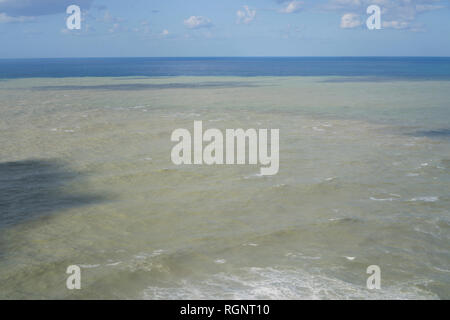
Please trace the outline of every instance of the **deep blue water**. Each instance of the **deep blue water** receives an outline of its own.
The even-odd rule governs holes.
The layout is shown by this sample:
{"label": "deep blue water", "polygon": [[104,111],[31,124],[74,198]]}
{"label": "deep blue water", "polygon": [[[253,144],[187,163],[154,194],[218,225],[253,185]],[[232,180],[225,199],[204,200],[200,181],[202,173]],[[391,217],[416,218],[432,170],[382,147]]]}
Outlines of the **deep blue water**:
{"label": "deep blue water", "polygon": [[105,77],[137,76],[154,77],[179,76],[241,76],[245,77],[256,76],[341,76],[348,77],[361,76],[371,78],[443,79],[450,80],[450,58],[408,57],[381,57],[366,57],[352,58],[348,57],[322,58],[274,58],[269,57],[265,58],[77,58],[55,59],[0,59],[0,79],[39,77],[84,77],[88,76]]}

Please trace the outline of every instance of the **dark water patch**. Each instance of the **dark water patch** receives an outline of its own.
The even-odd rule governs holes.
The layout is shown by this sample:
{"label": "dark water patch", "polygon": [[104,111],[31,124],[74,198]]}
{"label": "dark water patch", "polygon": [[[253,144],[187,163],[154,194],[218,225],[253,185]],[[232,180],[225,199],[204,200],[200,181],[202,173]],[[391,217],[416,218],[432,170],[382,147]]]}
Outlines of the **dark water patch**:
{"label": "dark water patch", "polygon": [[418,131],[411,133],[410,134],[410,135],[418,137],[440,138],[449,139],[450,139],[450,128],[444,128],[446,129],[441,129],[425,131]]}
{"label": "dark water patch", "polygon": [[441,162],[443,166],[447,169],[450,169],[450,159],[443,159]]}
{"label": "dark water patch", "polygon": [[105,195],[81,192],[70,192],[70,184],[84,177],[82,173],[72,171],[64,164],[58,161],[50,160],[23,160],[25,161],[8,162],[0,163],[0,229],[14,226],[18,224],[43,217],[48,216],[57,211],[81,206],[94,204],[106,200]]}
{"label": "dark water patch", "polygon": [[361,83],[374,83],[393,82],[408,81],[410,82],[415,81],[419,82],[424,81],[434,81],[438,80],[443,81],[450,81],[450,78],[446,77],[400,77],[396,76],[390,77],[376,76],[364,77],[355,76],[353,77],[346,77],[332,78],[319,81],[322,83],[356,83],[360,82]]}
{"label": "dark water patch", "polygon": [[228,88],[251,87],[256,87],[257,85],[252,83],[244,82],[204,82],[200,83],[178,83],[156,84],[143,84],[139,83],[131,84],[116,84],[94,85],[75,85],[53,86],[41,86],[33,87],[34,90],[43,90],[41,91],[50,90],[101,90],[124,91],[150,90],[173,89],[191,89],[214,88]]}

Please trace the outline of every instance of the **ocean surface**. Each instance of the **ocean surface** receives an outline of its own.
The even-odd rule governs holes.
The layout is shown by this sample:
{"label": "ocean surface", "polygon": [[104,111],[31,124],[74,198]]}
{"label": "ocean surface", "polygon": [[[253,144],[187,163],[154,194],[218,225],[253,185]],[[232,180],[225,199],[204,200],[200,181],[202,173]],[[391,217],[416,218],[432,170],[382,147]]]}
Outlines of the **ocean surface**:
{"label": "ocean surface", "polygon": [[[125,59],[60,59],[0,60],[0,299],[393,299],[450,299],[450,58],[129,58]],[[280,172],[274,176],[259,176],[260,165],[198,166],[177,166],[171,163],[171,133],[178,128],[192,129],[195,120],[202,120],[204,128],[280,129]],[[81,267],[81,290],[66,289],[66,268],[73,264]],[[381,290],[368,290],[366,269],[373,264],[381,268]]]}
{"label": "ocean surface", "polygon": [[17,78],[68,77],[113,77],[136,76],[155,77],[178,76],[232,76],[243,77],[276,76],[356,76],[390,78],[423,79],[450,79],[450,58],[436,57],[432,58],[412,57],[363,57],[359,58],[349,57],[296,57],[288,58],[264,57],[258,58],[244,57],[240,58],[234,57],[226,58],[213,57],[209,58],[77,58],[55,59],[0,59],[0,78],[9,79]]}

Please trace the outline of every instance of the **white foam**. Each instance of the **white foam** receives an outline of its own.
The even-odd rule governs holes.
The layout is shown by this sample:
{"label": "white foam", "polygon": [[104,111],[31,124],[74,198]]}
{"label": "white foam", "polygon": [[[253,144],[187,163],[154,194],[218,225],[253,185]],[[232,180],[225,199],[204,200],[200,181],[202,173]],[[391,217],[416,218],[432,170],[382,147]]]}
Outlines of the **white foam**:
{"label": "white foam", "polygon": [[350,261],[356,260],[355,259],[355,257],[347,256],[345,258]]}
{"label": "white foam", "polygon": [[431,196],[427,196],[425,197],[419,197],[410,199],[409,201],[414,202],[422,201],[423,202],[435,202],[439,200],[439,197]]}
{"label": "white foam", "polygon": [[265,176],[260,173],[256,173],[258,174],[247,175],[249,176],[244,176],[244,179],[247,180],[253,178],[260,178]]}
{"label": "white foam", "polygon": [[225,264],[226,262],[226,260],[224,259],[219,259],[215,260],[215,263],[218,264]]}
{"label": "white foam", "polygon": [[309,256],[301,255],[302,260],[303,259],[310,260],[319,260],[322,258],[319,256]]}
{"label": "white foam", "polygon": [[137,259],[141,260],[158,256],[165,252],[166,251],[162,249],[158,249],[150,253],[141,253],[137,255],[134,256],[135,259]]}
{"label": "white foam", "polygon": [[415,177],[421,175],[417,173],[408,173],[407,176],[410,177]]}
{"label": "white foam", "polygon": [[95,264],[93,265],[78,265],[82,268],[87,268],[87,269],[91,268],[95,268],[100,267],[100,264]]}
{"label": "white foam", "polygon": [[281,188],[286,186],[286,184],[278,184],[273,187],[277,188]]}
{"label": "white foam", "polygon": [[370,197],[370,200],[377,201],[393,201],[397,199],[391,198],[380,198]]}
{"label": "white foam", "polygon": [[236,274],[222,273],[214,274],[202,280],[191,280],[183,279],[170,286],[159,287],[153,286],[146,289],[142,294],[144,299],[229,299],[244,300],[267,299],[277,300],[286,299],[380,299],[439,299],[436,295],[417,287],[424,284],[427,280],[419,280],[406,283],[400,283],[393,286],[384,285],[383,290],[368,291],[365,283],[357,284],[348,282],[318,273],[312,274],[303,270],[283,269],[269,267],[265,268],[254,267],[237,270]]}
{"label": "white foam", "polygon": [[450,270],[446,269],[439,268],[437,267],[432,267],[435,269],[442,272],[449,273],[450,273]]}
{"label": "white foam", "polygon": [[251,246],[255,247],[259,246],[259,244],[253,243],[245,243],[247,244],[243,244],[243,246]]}

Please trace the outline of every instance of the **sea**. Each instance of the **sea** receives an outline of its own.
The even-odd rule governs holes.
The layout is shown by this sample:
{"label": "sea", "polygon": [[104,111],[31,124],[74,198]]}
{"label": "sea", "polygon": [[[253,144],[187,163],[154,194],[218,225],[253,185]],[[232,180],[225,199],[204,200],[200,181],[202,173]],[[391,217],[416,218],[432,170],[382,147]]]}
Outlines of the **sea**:
{"label": "sea", "polygon": [[[285,57],[211,58],[116,58],[0,59],[0,299],[372,299],[450,299],[450,58],[430,57]],[[194,121],[202,121],[204,129],[280,129],[279,174],[262,177],[259,165],[175,165],[171,160],[171,133],[180,127],[193,131]],[[80,289],[70,290],[67,286],[69,266],[80,267]],[[369,289],[367,285],[371,265],[380,267],[380,289]]]}

